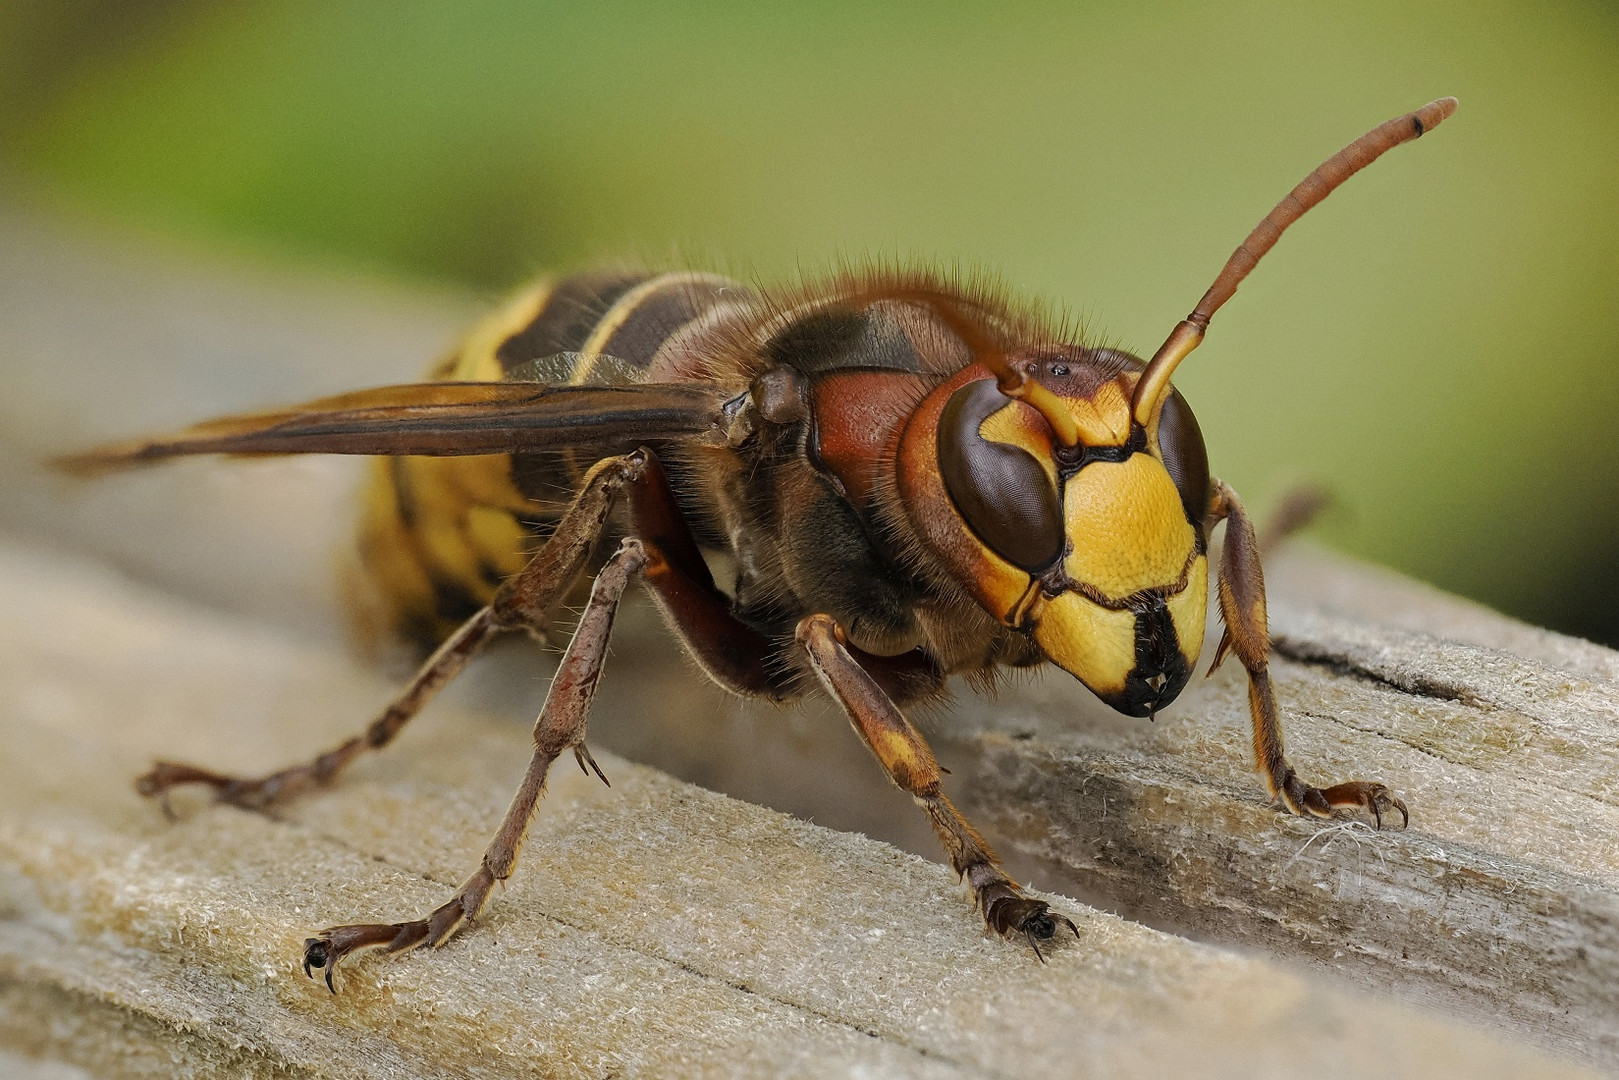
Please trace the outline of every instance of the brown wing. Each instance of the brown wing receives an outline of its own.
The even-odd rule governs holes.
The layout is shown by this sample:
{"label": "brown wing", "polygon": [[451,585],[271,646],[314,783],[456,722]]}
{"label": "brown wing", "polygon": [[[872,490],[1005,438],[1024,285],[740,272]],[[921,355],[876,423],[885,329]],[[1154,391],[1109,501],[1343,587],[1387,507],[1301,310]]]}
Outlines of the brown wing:
{"label": "brown wing", "polygon": [[208,421],[170,435],[113,444],[56,459],[53,465],[72,474],[89,475],[183,455],[329,453],[333,454],[445,456],[521,453],[575,447],[619,446],[644,441],[691,439],[719,427],[724,397],[712,390],[686,384],[639,384],[631,386],[558,386],[503,382],[441,382],[384,387],[320,399],[299,406]]}

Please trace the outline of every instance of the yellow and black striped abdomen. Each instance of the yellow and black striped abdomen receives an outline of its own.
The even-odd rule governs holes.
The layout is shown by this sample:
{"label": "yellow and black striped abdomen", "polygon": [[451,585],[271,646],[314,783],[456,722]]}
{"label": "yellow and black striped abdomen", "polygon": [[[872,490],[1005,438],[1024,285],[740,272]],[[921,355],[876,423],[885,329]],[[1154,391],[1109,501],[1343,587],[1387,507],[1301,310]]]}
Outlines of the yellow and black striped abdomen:
{"label": "yellow and black striped abdomen", "polygon": [[[434,645],[491,598],[499,583],[522,568],[538,539],[545,536],[591,462],[564,455],[377,458],[365,491],[359,539],[360,569],[351,591],[362,635],[369,639],[392,634],[424,648]],[[480,322],[452,355],[431,371],[434,379],[458,381],[539,380],[583,385],[637,380],[671,339],[727,299],[740,299],[747,292],[725,278],[697,273],[598,272],[540,281]]]}

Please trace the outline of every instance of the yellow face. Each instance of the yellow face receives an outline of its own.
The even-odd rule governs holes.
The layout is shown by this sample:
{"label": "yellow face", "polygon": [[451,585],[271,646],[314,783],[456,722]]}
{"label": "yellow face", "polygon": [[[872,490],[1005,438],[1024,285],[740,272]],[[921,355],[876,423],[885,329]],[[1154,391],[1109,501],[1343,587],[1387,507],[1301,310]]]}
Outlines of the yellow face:
{"label": "yellow face", "polygon": [[1207,598],[1207,561],[1196,533],[1187,519],[1180,496],[1162,462],[1143,451],[1121,462],[1097,462],[1084,466],[1064,484],[1063,508],[1067,551],[1061,563],[1065,587],[1053,597],[1042,596],[1028,614],[1035,640],[1048,658],[1077,677],[1104,700],[1130,715],[1149,714],[1172,699],[1184,684],[1202,648]]}
{"label": "yellow face", "polygon": [[[1030,634],[1046,657],[1075,676],[1107,703],[1129,715],[1148,716],[1174,699],[1185,684],[1202,648],[1209,576],[1201,526],[1208,484],[1201,440],[1184,402],[1177,402],[1170,429],[1150,433],[1131,423],[1130,399],[1134,371],[1083,372],[1085,379],[1049,380],[1061,403],[1073,413],[1080,435],[1079,447],[1054,447],[1050,425],[1031,407],[998,394],[993,383],[967,383],[941,412],[938,443],[944,485],[992,573],[977,576],[979,598],[1003,621]],[[1056,369],[1066,374],[1076,365],[1071,361]],[[1166,450],[1178,471],[1166,468]]]}

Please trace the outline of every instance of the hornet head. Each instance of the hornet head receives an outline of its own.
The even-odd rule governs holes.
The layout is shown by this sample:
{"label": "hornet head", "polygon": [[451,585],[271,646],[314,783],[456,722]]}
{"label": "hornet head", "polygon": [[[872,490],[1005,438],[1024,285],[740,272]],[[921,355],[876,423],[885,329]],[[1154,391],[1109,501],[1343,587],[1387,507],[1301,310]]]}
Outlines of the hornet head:
{"label": "hornet head", "polygon": [[[986,368],[970,368],[932,393],[908,428],[906,442],[931,442],[948,514],[936,509],[929,533],[950,532],[951,559],[978,600],[1005,624],[1029,634],[1046,657],[1081,680],[1100,698],[1128,716],[1148,716],[1173,700],[1185,684],[1202,647],[1208,583],[1203,524],[1210,493],[1206,452],[1192,412],[1174,392],[1152,425],[1135,421],[1131,398],[1142,371],[1140,362],[1119,352],[1063,346],[1022,350],[1006,355],[1004,363],[1023,378],[1024,395],[1009,396]],[[934,438],[920,437],[931,419]]]}

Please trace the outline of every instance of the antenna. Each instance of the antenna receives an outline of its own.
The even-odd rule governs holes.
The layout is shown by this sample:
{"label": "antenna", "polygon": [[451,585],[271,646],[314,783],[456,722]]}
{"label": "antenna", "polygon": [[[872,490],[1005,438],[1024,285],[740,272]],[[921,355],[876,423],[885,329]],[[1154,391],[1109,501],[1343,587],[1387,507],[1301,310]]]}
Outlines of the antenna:
{"label": "antenna", "polygon": [[1458,103],[1455,97],[1445,97],[1379,125],[1321,164],[1273,208],[1229,258],[1221,272],[1190,314],[1176,326],[1138,380],[1132,399],[1132,414],[1136,423],[1150,429],[1156,422],[1169,392],[1170,377],[1180,362],[1200,344],[1214,314],[1228,301],[1248,274],[1290,226],[1344,182],[1392,148],[1423,135],[1454,113]]}

